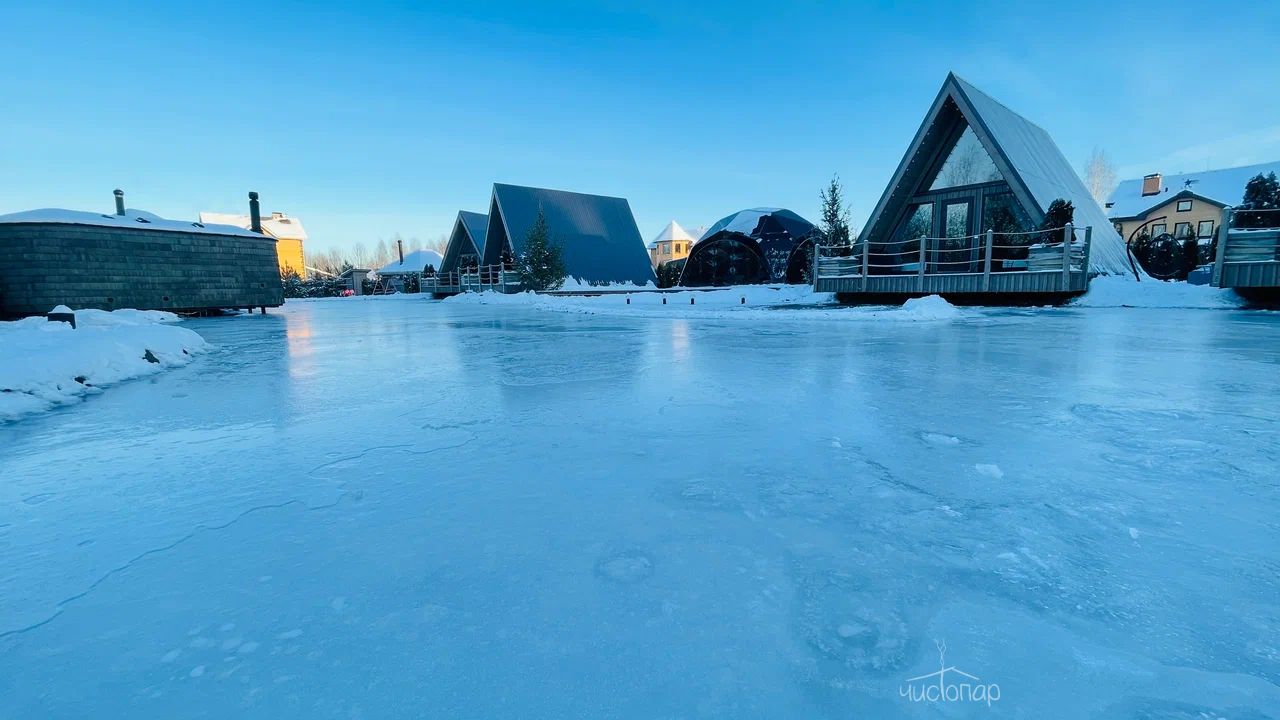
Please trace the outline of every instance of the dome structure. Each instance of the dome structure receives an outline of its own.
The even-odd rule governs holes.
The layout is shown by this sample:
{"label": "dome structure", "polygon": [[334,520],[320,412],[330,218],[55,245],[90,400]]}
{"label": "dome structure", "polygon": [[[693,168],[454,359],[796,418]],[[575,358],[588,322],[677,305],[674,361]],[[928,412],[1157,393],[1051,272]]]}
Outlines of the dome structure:
{"label": "dome structure", "polygon": [[695,244],[686,262],[679,282],[680,286],[715,286],[772,282],[803,283],[809,281],[808,272],[814,239],[821,233],[812,223],[790,210],[779,208],[752,208],[733,213],[712,225]]}

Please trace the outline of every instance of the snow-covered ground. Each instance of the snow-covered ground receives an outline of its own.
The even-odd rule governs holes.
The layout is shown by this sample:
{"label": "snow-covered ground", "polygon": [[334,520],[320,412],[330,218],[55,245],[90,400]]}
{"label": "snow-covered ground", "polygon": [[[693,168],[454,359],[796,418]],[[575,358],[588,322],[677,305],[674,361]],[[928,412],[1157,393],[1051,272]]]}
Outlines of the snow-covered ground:
{"label": "snow-covered ground", "polygon": [[0,322],[0,423],[73,402],[113,384],[187,364],[195,353],[205,351],[206,343],[196,332],[174,325],[180,319],[172,313],[156,311],[119,310],[112,312],[97,310],[75,311],[77,327],[36,317],[10,322]]}
{"label": "snow-covered ground", "polygon": [[[925,300],[909,310],[714,306],[700,294],[703,317],[672,306],[589,313],[406,298],[288,303],[281,313],[183,322],[218,347],[187,366],[118,387],[86,402],[0,427],[0,712],[5,717],[894,718],[1264,718],[1280,709],[1280,508],[1276,485],[1280,314],[1242,311],[1096,308],[958,310]],[[943,665],[951,685],[981,683],[992,701],[913,702],[912,695]],[[927,313],[947,316],[925,322],[832,322],[824,313]],[[742,312],[768,313],[773,322],[736,322]]]}

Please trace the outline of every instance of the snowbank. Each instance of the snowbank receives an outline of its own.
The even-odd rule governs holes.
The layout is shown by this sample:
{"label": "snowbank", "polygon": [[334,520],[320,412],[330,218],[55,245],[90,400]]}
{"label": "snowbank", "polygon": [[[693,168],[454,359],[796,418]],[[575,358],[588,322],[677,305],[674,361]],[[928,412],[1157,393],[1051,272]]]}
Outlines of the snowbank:
{"label": "snowbank", "polygon": [[97,310],[81,310],[75,312],[78,328],[73,330],[67,323],[49,321],[42,317],[34,317],[12,322],[0,322],[0,423],[73,402],[105,386],[189,363],[193,354],[207,350],[207,344],[196,332],[172,325],[180,319],[175,314],[159,311],[118,310],[113,312]]}
{"label": "snowbank", "polygon": [[533,294],[465,293],[448,298],[444,302],[459,304],[523,306],[539,310],[596,315],[647,317],[734,319],[762,320],[762,313],[768,313],[769,322],[788,320],[868,319],[915,322],[946,321],[965,317],[965,313],[936,295],[912,300],[901,306],[842,307],[835,302],[832,294],[814,292],[811,286],[791,285],[751,285],[716,289],[663,292],[610,293],[594,296],[570,296]]}
{"label": "snowbank", "polygon": [[1135,282],[1132,277],[1116,276],[1098,276],[1090,281],[1088,293],[1073,301],[1072,306],[1091,307],[1187,308],[1204,309],[1240,308],[1245,302],[1231,290],[1216,288],[1206,285],[1195,285],[1183,282],[1167,282],[1151,279]]}

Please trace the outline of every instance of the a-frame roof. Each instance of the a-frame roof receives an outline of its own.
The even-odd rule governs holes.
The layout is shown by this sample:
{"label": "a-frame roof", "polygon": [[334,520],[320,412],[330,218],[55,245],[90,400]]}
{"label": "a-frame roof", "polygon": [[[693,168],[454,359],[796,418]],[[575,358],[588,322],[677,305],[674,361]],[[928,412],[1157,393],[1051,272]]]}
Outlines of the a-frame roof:
{"label": "a-frame roof", "polygon": [[1090,270],[1104,274],[1126,274],[1129,269],[1122,240],[1063,154],[1046,131],[952,73],[948,75],[908,150],[865,226],[868,236],[886,236],[899,213],[924,182],[942,146],[954,136],[959,123],[967,123],[1009,185],[1015,197],[1036,223],[1040,222],[1052,201],[1059,198],[1071,201],[1075,209],[1074,222],[1077,227],[1093,226]]}
{"label": "a-frame roof", "polygon": [[522,252],[526,236],[541,207],[553,240],[558,243],[568,276],[582,282],[595,283],[632,283],[640,285],[657,281],[650,260],[627,200],[620,198],[503,184],[494,184],[482,264],[491,265],[501,262],[503,249],[509,245],[514,256]]}
{"label": "a-frame roof", "polygon": [[440,267],[440,272],[452,272],[457,270],[460,259],[463,254],[470,253],[480,257],[483,253],[484,239],[488,218],[485,214],[466,211],[460,211],[446,247]]}

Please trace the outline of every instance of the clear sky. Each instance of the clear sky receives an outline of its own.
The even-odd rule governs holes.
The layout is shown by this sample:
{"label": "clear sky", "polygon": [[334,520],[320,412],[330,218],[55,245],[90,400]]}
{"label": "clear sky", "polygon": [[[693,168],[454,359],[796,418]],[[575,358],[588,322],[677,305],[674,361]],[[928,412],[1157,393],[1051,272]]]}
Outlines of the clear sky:
{"label": "clear sky", "polygon": [[4,0],[0,62],[0,213],[43,207],[109,210],[113,187],[125,188],[130,206],[192,220],[200,210],[246,212],[246,191],[260,191],[266,211],[281,210],[304,220],[316,250],[401,235],[429,240],[449,231],[457,209],[486,211],[491,183],[499,181],[628,197],[646,240],[674,218],[691,229],[745,207],[786,206],[814,220],[819,187],[836,171],[846,184],[855,222],[865,221],[949,69],[1047,129],[1078,169],[1094,146],[1105,149],[1124,177],[1280,160],[1280,6],[1276,3],[977,2],[855,3],[724,2],[631,4],[614,2],[300,3],[39,3]]}

